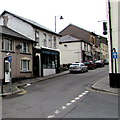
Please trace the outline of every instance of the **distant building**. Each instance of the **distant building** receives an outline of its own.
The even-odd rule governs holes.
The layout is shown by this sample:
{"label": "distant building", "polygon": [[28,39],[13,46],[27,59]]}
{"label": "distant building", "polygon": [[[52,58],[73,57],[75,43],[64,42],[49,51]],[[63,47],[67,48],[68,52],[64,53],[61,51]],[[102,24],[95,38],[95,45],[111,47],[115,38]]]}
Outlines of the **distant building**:
{"label": "distant building", "polygon": [[90,32],[89,32],[74,25],[71,24],[69,25],[64,29],[60,32],[60,36],[61,34],[62,36],[60,39],[60,45],[59,49],[60,47],[61,57],[61,64],[69,64],[75,62],[82,62],[90,60],[93,60],[92,49],[92,44],[90,42]]}
{"label": "distant building", "polygon": [[[60,35],[41,25],[35,22],[17,15],[14,14],[7,11],[5,11],[1,14],[0,19],[0,23],[1,25],[4,24],[2,23],[7,21],[7,26],[17,32],[37,42],[36,46],[34,46],[33,51],[33,72],[34,76],[44,76],[52,74],[55,74],[59,72],[59,67],[60,63],[59,58],[60,54],[59,53],[59,41]],[[4,19],[5,17],[5,21]]]}
{"label": "distant building", "polygon": [[86,30],[76,26],[72,24],[70,24],[60,32],[60,36],[61,34],[62,36],[59,43],[60,43],[61,59],[61,64],[68,64],[74,62],[82,62],[90,60],[93,60],[98,59],[96,60],[104,59],[108,59],[108,47],[107,38],[100,36],[92,32],[90,32]]}
{"label": "distant building", "polygon": [[92,32],[91,33],[90,38],[90,42],[92,45],[93,50],[92,48],[93,52],[92,50],[93,55],[93,59],[97,59],[98,60],[102,59],[102,60],[110,58],[108,56],[108,43],[107,38],[104,37],[96,34]]}

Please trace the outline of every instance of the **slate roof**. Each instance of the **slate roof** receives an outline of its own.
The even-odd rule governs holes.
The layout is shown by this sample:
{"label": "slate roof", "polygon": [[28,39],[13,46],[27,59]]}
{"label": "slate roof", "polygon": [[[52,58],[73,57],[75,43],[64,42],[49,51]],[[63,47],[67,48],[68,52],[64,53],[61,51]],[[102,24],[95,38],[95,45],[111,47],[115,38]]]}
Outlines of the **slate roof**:
{"label": "slate roof", "polygon": [[81,39],[86,42],[89,42],[90,44],[90,36],[91,32],[76,26],[72,24],[69,25],[59,33],[59,34],[63,36],[68,35],[69,35],[76,38]]}
{"label": "slate roof", "polygon": [[5,35],[6,35],[19,38],[21,39],[28,40],[32,42],[36,42],[33,40],[28,38],[13,30],[5,26],[0,26],[0,34]]}
{"label": "slate roof", "polygon": [[60,38],[60,42],[58,43],[65,43],[78,42],[83,42],[87,43],[91,45],[90,42],[85,41],[81,39],[78,39],[69,35],[66,35]]}
{"label": "slate roof", "polygon": [[75,38],[69,35],[66,35],[60,38],[60,43],[75,42],[80,42],[80,39]]}
{"label": "slate roof", "polygon": [[49,32],[58,36],[60,36],[60,35],[51,30],[47,28],[42,25],[41,25],[38,23],[29,19],[16,15],[5,10],[0,16],[0,17],[4,15],[6,13],[10,14],[15,17],[22,20],[23,21],[33,26],[34,27],[38,28],[45,31]]}

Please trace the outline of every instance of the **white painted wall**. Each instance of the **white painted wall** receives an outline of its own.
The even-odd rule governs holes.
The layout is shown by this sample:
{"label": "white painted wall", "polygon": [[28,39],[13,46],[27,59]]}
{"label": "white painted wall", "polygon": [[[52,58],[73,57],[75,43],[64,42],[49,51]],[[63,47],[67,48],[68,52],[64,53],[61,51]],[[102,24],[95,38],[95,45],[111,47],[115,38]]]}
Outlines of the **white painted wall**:
{"label": "white painted wall", "polygon": [[52,75],[52,74],[56,74],[56,69],[43,69],[43,76]]}
{"label": "white painted wall", "polygon": [[[113,48],[117,48],[116,49],[118,53],[117,66],[117,70],[120,74],[120,46],[119,48],[120,42],[120,2],[116,1],[113,2],[113,0],[111,0],[111,16],[112,30],[112,38]],[[110,40],[109,33],[108,35],[108,39],[109,49],[109,53],[110,53],[110,42],[109,38]],[[111,61],[110,62],[109,69],[109,73],[111,73]],[[111,54],[110,54],[109,55],[110,61],[111,59]],[[113,61],[114,63],[114,60]],[[113,67],[114,69],[114,66]]]}
{"label": "white painted wall", "polygon": [[[22,34],[27,37],[33,39],[35,39],[34,30],[33,32],[33,27],[25,22],[24,22],[21,20],[7,13],[3,16],[8,16],[9,19],[8,22],[7,26],[12,29],[16,31],[21,34]],[[0,25],[3,25],[3,18],[0,18]]]}
{"label": "white painted wall", "polygon": [[[61,51],[60,56],[60,64],[65,64],[77,62],[81,62],[81,43],[79,42],[74,42],[70,43],[63,43],[59,45],[60,53]],[[65,46],[66,45],[68,46]]]}

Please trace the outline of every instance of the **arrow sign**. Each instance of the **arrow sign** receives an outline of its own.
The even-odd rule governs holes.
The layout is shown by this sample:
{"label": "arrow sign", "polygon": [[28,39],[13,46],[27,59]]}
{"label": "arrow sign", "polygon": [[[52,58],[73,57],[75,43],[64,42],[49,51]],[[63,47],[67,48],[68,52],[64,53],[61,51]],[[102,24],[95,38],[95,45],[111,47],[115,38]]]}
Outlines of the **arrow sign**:
{"label": "arrow sign", "polygon": [[112,57],[113,59],[117,59],[118,57],[118,53],[116,52],[112,52]]}

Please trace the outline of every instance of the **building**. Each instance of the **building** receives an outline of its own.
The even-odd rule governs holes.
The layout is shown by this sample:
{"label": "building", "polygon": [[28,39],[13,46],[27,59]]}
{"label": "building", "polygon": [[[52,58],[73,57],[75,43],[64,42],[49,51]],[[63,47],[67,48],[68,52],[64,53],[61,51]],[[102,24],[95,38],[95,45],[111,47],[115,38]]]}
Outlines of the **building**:
{"label": "building", "polygon": [[74,25],[71,24],[69,25],[64,29],[60,32],[60,36],[61,34],[62,36],[60,39],[60,45],[59,49],[60,47],[61,57],[61,64],[70,64],[74,62],[82,62],[90,60],[93,60],[92,51],[92,44],[90,42],[90,32],[89,32]]}
{"label": "building", "polygon": [[31,39],[24,36],[11,29],[4,25],[5,26],[0,26],[0,58],[1,62],[0,63],[0,80],[4,80],[4,82],[10,82],[11,77],[12,79],[13,80],[19,78],[26,78],[33,77],[33,46],[35,42]]}
{"label": "building", "polygon": [[59,34],[63,36],[60,38],[60,42],[61,60],[61,64],[68,64],[74,62],[82,62],[90,60],[98,60],[103,59],[101,60],[108,59],[108,45],[107,38],[104,37],[96,34],[92,32],[86,30],[76,26],[72,24],[70,24],[64,29]]}
{"label": "building", "polygon": [[109,73],[110,87],[116,88],[120,88],[120,46],[119,48],[120,42],[120,11],[119,13],[120,9],[120,2],[118,1],[108,0],[107,5],[108,6],[107,11],[108,15],[107,18],[108,22],[107,20],[108,26],[107,24],[108,28],[108,37],[109,53],[109,59],[110,57],[109,61],[110,65],[109,66]]}
{"label": "building", "polygon": [[107,38],[104,37],[96,34],[92,32],[91,33],[90,38],[90,42],[92,45],[93,50],[92,48],[93,52],[92,50],[93,56],[94,61],[95,59],[99,60],[102,59],[103,60],[108,59],[108,43]]}
{"label": "building", "polygon": [[0,23],[2,26],[4,17],[8,22],[7,26],[12,29],[25,36],[37,42],[37,43],[33,50],[33,72],[34,76],[44,76],[57,73],[59,72],[60,61],[59,60],[60,53],[59,52],[59,41],[60,35],[41,25],[35,22],[17,15],[14,14],[7,11],[5,11],[1,14],[0,19]]}

